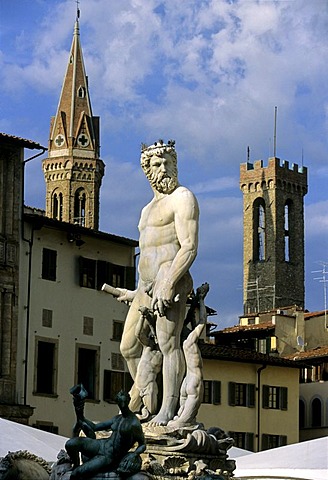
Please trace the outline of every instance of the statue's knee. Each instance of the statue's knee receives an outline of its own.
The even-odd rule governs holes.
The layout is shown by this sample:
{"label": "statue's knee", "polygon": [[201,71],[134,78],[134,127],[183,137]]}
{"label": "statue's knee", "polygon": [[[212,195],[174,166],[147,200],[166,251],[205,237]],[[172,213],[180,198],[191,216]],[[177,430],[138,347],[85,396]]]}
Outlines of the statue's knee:
{"label": "statue's knee", "polygon": [[79,441],[79,437],[75,437],[68,440],[65,445],[66,450],[68,450],[75,449],[77,446]]}

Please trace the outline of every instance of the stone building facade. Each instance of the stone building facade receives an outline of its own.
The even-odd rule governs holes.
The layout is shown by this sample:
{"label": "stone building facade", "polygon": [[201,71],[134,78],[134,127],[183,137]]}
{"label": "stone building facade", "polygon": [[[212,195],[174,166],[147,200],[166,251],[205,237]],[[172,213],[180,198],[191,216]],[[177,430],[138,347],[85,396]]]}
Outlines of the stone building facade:
{"label": "stone building facade", "polygon": [[304,197],[307,192],[307,168],[294,164],[291,169],[287,160],[281,163],[278,157],[269,158],[268,166],[264,168],[262,159],[253,164],[249,163],[240,165],[240,187],[243,193],[244,245],[243,275],[244,313],[259,312],[292,305],[304,308]]}
{"label": "stone building facade", "polygon": [[46,150],[37,143],[17,137],[0,133],[0,417],[19,421],[23,423],[27,422],[32,413],[33,409],[25,404],[18,404],[16,387],[17,363],[18,310],[18,299],[20,291],[19,271],[22,211],[23,199],[24,148]]}

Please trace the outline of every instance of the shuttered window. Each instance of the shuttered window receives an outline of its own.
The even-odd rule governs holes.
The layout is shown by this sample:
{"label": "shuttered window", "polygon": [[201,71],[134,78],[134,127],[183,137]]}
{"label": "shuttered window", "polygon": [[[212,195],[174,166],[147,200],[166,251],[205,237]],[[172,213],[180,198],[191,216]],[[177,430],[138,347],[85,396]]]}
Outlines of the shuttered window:
{"label": "shuttered window", "polygon": [[288,410],[288,391],[287,387],[272,386],[268,385],[263,385],[263,395],[262,404],[263,408],[272,409]]}
{"label": "shuttered window", "polygon": [[228,402],[230,406],[238,406],[251,407],[255,407],[255,384],[240,383],[234,382],[229,382],[228,393]]}
{"label": "shuttered window", "polygon": [[203,403],[205,403],[217,405],[221,403],[221,383],[220,381],[208,380],[204,380],[203,383],[204,387],[202,404]]}

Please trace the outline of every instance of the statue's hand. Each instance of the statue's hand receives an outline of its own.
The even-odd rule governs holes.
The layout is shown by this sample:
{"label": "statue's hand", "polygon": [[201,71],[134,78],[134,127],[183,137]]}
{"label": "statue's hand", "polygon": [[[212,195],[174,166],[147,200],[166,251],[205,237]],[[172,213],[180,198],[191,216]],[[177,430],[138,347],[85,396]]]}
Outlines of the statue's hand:
{"label": "statue's hand", "polygon": [[115,287],[115,288],[121,292],[121,294],[120,296],[116,298],[119,302],[124,302],[122,303],[130,304],[133,300],[136,294],[136,290],[132,291],[127,289]]}
{"label": "statue's hand", "polygon": [[170,307],[174,294],[174,286],[170,280],[165,280],[155,285],[153,292],[153,298],[151,304],[151,308],[155,311],[157,310],[160,316],[164,316],[166,309]]}
{"label": "statue's hand", "polygon": [[134,452],[130,452],[122,459],[117,470],[118,473],[125,474],[133,475],[141,470],[142,461],[140,455]]}

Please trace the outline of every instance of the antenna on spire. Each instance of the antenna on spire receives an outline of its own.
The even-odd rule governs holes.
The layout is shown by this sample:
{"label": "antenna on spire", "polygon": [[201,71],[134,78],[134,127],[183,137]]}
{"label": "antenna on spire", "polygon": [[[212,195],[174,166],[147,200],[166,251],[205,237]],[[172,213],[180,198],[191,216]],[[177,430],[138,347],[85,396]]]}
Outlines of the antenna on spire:
{"label": "antenna on spire", "polygon": [[78,21],[80,17],[80,13],[79,4],[80,3],[79,0],[75,0],[77,7],[76,17],[76,21]]}
{"label": "antenna on spire", "polygon": [[277,126],[277,106],[275,107],[274,122],[274,143],[273,148],[274,146],[273,152],[273,156],[276,157],[276,142]]}
{"label": "antenna on spire", "polygon": [[247,150],[247,163],[249,163],[250,159],[250,148],[248,145]]}

